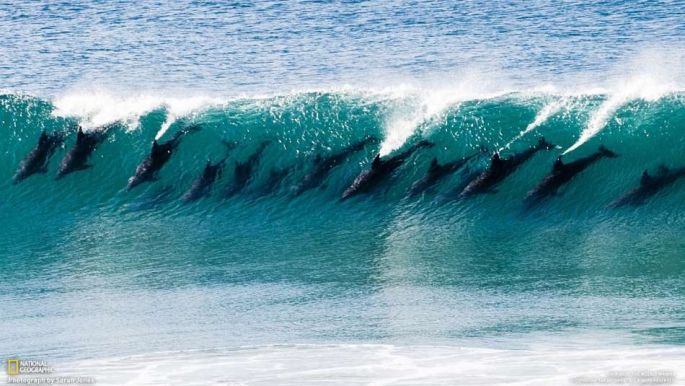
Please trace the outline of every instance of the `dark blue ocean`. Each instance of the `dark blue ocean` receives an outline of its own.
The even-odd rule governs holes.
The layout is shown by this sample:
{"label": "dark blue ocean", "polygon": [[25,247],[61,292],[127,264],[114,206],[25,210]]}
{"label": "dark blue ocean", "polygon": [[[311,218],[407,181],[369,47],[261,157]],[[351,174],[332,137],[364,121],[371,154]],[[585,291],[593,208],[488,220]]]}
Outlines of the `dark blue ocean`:
{"label": "dark blue ocean", "polygon": [[[49,361],[58,375],[94,376],[100,384],[356,385],[511,384],[542,385],[635,380],[633,371],[662,371],[678,384],[685,376],[685,172],[685,3],[677,1],[513,1],[509,2],[387,1],[267,1],[256,2],[152,1],[15,2],[0,4],[0,357]],[[493,168],[492,153],[510,161],[526,151],[534,154],[479,194],[465,196],[465,187]],[[598,157],[531,206],[530,192],[547,177],[560,178],[554,163],[560,157],[567,170],[594,155]],[[126,188],[139,165],[161,144],[174,143],[167,161],[138,186]],[[433,170],[468,156],[474,156],[421,190],[417,183]],[[380,169],[386,170],[348,199],[341,198],[359,175]],[[87,137],[99,139],[75,167],[65,167]],[[197,181],[205,181],[201,195],[188,193]],[[208,166],[217,165],[219,172],[207,183]],[[538,148],[541,137],[552,145]]]}

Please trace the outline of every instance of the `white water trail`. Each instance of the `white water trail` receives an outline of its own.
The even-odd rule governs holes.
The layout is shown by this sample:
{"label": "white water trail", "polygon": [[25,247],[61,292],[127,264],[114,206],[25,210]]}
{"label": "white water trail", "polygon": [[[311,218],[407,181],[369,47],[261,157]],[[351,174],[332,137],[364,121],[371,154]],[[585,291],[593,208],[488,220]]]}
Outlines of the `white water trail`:
{"label": "white water trail", "polygon": [[562,100],[556,100],[545,105],[538,113],[533,121],[523,130],[515,137],[505,145],[498,150],[501,151],[507,149],[515,142],[534,130],[544,123],[552,116],[561,110],[566,105],[566,101]]}
{"label": "white water trail", "polygon": [[211,106],[215,106],[221,104],[221,101],[209,98],[201,97],[193,97],[195,98],[182,99],[172,98],[165,101],[164,106],[167,111],[167,118],[155,136],[155,140],[159,140],[166,132],[169,128],[178,118],[188,116]]}
{"label": "white water trail", "polygon": [[427,97],[421,98],[418,106],[404,110],[400,110],[390,117],[386,126],[386,134],[380,150],[380,155],[384,156],[401,147],[422,123],[435,118],[441,114],[454,103],[456,102],[456,98],[451,98],[444,93],[440,92]]}
{"label": "white water trail", "polygon": [[467,71],[450,80],[438,81],[431,84],[414,87],[404,87],[394,90],[393,94],[400,106],[389,117],[385,125],[385,138],[381,145],[380,155],[384,156],[401,147],[412,134],[421,126],[430,127],[432,122],[438,122],[448,109],[458,107],[463,101],[493,98],[512,91],[502,85],[506,83],[490,73],[486,74],[478,71]]}
{"label": "white water trail", "polygon": [[660,98],[665,94],[673,90],[672,86],[656,82],[652,77],[646,76],[639,76],[631,79],[623,83],[623,87],[612,93],[599,107],[590,118],[587,125],[576,142],[563,152],[562,156],[575,150],[602,131],[609,121],[620,108],[632,100],[640,99],[648,101],[654,101]]}
{"label": "white water trail", "polygon": [[596,112],[592,115],[586,128],[581,134],[578,140],[561,154],[564,155],[575,150],[597,134],[604,128],[610,118],[617,110],[631,99],[628,95],[619,94],[611,97],[604,102]]}

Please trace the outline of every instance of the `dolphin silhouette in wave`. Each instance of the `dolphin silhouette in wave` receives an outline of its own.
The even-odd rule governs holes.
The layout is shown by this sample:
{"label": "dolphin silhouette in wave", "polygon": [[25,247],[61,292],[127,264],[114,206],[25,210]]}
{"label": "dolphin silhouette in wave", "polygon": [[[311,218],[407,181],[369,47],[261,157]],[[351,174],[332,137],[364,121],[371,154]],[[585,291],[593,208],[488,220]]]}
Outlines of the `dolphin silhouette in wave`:
{"label": "dolphin silhouette in wave", "polygon": [[608,205],[614,208],[625,206],[639,206],[645,203],[645,201],[655,195],[660,191],[674,183],[679,179],[685,176],[685,167],[673,170],[670,169],[665,166],[660,166],[655,175],[650,175],[647,169],[644,171],[641,177],[639,186],[627,192],[617,199]]}
{"label": "dolphin silhouette in wave", "polygon": [[109,131],[117,124],[115,123],[107,125],[85,132],[79,125],[76,138],[76,142],[63,158],[57,174],[56,179],[59,179],[70,173],[90,168],[92,165],[87,163],[89,158],[99,144],[105,140]]}
{"label": "dolphin silhouette in wave", "polygon": [[574,177],[596,162],[603,158],[614,158],[618,155],[602,145],[595,153],[572,162],[566,163],[563,162],[561,156],[557,158],[550,173],[534,188],[530,191],[525,199],[525,204],[529,207],[537,204],[549,197],[557,194],[559,188],[570,181]]}
{"label": "dolphin silhouette in wave", "polygon": [[42,131],[37,144],[21,161],[13,178],[13,185],[20,182],[34,174],[39,173],[43,174],[47,172],[47,167],[49,160],[52,156],[57,148],[64,142],[66,135],[64,132],[58,132],[48,133]]}
{"label": "dolphin silhouette in wave", "polygon": [[454,161],[443,164],[438,163],[437,158],[433,158],[426,174],[419,180],[413,183],[409,191],[409,195],[413,196],[419,194],[432,187],[445,177],[459,170],[474,158],[486,152],[487,150],[483,145],[478,152]]}
{"label": "dolphin silhouette in wave", "polygon": [[214,183],[217,179],[221,177],[222,171],[225,164],[226,158],[223,159],[213,165],[210,160],[208,160],[202,172],[193,182],[190,188],[182,197],[182,201],[187,202],[192,202],[209,195],[209,194]]}
{"label": "dolphin silhouette in wave", "polygon": [[129,190],[145,182],[156,181],[158,173],[161,169],[170,159],[174,151],[179,145],[183,137],[187,134],[201,130],[199,125],[191,125],[179,131],[169,140],[160,144],[155,140],[153,140],[150,152],[137,167],[133,176],[129,178],[127,188]]}
{"label": "dolphin silhouette in wave", "polygon": [[330,171],[344,162],[349,157],[353,154],[362,150],[369,144],[379,142],[376,137],[370,136],[345,148],[336,153],[326,156],[322,156],[317,154],[314,160],[313,170],[308,173],[293,189],[294,194],[298,195],[308,190],[321,185],[324,180],[328,175]]}
{"label": "dolphin silhouette in wave", "polygon": [[261,194],[264,195],[269,194],[273,192],[280,187],[284,180],[294,167],[292,166],[288,166],[281,168],[272,168],[269,173],[268,177],[261,189]]}
{"label": "dolphin silhouette in wave", "polygon": [[384,180],[394,171],[398,168],[416,151],[421,148],[429,148],[435,145],[427,140],[423,140],[418,142],[406,150],[385,160],[381,158],[379,154],[374,158],[370,169],[364,171],[356,177],[354,181],[343,193],[341,199],[345,200],[355,195],[368,192],[380,184]]}
{"label": "dolphin silhouette in wave", "polygon": [[543,138],[540,138],[537,144],[524,151],[513,155],[506,159],[500,158],[499,153],[495,153],[491,158],[490,166],[466,186],[459,196],[466,197],[478,194],[494,192],[494,187],[503,181],[540,150],[550,150],[555,147]]}
{"label": "dolphin silhouette in wave", "polygon": [[221,178],[223,169],[231,151],[237,147],[237,143],[224,141],[222,142],[226,147],[226,155],[219,161],[213,164],[210,160],[208,160],[201,174],[194,180],[189,189],[185,192],[181,198],[182,201],[187,203],[199,200],[199,199],[209,195],[213,185],[217,179]]}
{"label": "dolphin silhouette in wave", "polygon": [[246,187],[252,178],[255,170],[259,165],[263,153],[267,147],[272,142],[267,140],[262,142],[254,153],[244,162],[237,162],[235,166],[234,176],[234,180],[227,190],[225,196],[229,197],[236,194]]}

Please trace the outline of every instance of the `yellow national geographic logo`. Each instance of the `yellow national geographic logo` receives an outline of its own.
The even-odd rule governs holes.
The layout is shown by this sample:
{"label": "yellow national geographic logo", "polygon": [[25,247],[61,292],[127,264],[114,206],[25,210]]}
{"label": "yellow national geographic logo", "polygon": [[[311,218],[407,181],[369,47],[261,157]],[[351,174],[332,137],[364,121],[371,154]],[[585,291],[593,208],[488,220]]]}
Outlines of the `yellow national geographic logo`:
{"label": "yellow national geographic logo", "polygon": [[7,370],[7,375],[11,376],[15,376],[20,374],[19,359],[8,359],[7,362],[7,367],[6,372]]}
{"label": "yellow national geographic logo", "polygon": [[6,373],[8,377],[6,379],[8,384],[46,384],[72,385],[96,384],[95,377],[79,376],[50,376],[55,370],[44,360],[29,360],[14,358],[9,358],[6,362]]}

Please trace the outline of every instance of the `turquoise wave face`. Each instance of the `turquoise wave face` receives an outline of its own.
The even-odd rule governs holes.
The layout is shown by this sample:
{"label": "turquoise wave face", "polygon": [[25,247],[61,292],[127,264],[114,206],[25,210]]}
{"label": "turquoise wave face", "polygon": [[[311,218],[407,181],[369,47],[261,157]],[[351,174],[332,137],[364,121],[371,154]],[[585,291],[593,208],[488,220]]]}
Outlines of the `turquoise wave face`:
{"label": "turquoise wave face", "polygon": [[[541,136],[556,145],[556,149],[539,153],[496,188],[497,193],[450,206],[468,207],[476,206],[486,213],[492,207],[495,214],[514,212],[527,192],[550,172],[554,159],[563,154],[563,161],[570,162],[594,153],[601,144],[619,154],[619,158],[597,162],[562,188],[559,196],[547,203],[544,210],[592,214],[638,182],[644,169],[654,174],[661,165],[681,167],[682,140],[678,132],[685,122],[681,96],[677,94],[654,101],[632,101],[620,106],[603,118],[596,113],[608,102],[603,96],[565,97],[511,95],[490,99],[468,101],[445,107],[441,112],[426,119],[411,98],[382,99],[341,94],[311,93],[262,100],[239,100],[216,107],[210,106],[185,118],[176,119],[162,106],[140,115],[135,122],[119,122],[88,159],[93,168],[73,173],[62,181],[52,181],[60,162],[75,141],[78,119],[58,117],[51,103],[36,98],[8,95],[2,96],[1,115],[3,136],[1,177],[7,208],[26,203],[56,201],[66,209],[81,208],[85,201],[118,210],[162,191],[168,202],[174,202],[201,172],[207,161],[227,160],[223,177],[213,188],[214,195],[197,206],[214,206],[223,200],[222,189],[232,184],[234,165],[246,162],[263,141],[270,142],[251,171],[242,196],[251,200],[265,196],[277,201],[288,202],[288,193],[312,172],[315,158],[330,156],[367,137],[376,137],[380,141],[354,152],[323,176],[317,189],[307,194],[332,199],[340,194],[361,171],[369,168],[373,155],[380,151],[384,159],[400,153],[422,138],[434,143],[434,147],[417,152],[364,199],[401,205],[416,204],[427,207],[454,198],[455,189],[468,181],[468,173],[488,167],[488,155],[498,150],[504,158],[531,148]],[[152,139],[158,137],[162,144],[188,125],[198,125],[202,129],[181,139],[169,162],[163,166],[154,182],[128,192],[123,189],[151,148]],[[12,187],[11,180],[20,162],[36,144],[41,131],[66,133],[66,140],[50,159],[46,174],[38,173]],[[436,186],[418,199],[403,201],[412,184],[426,175],[432,160],[445,164],[477,152],[483,146],[489,154],[475,158],[463,168],[439,180]],[[677,201],[677,187],[670,187],[649,203],[648,208],[671,208]],[[598,118],[602,124],[597,133],[570,154],[564,154],[588,129]],[[279,172],[277,184],[270,180],[272,172]],[[404,124],[414,124],[409,130],[398,134]],[[233,143],[235,148],[228,151],[226,144]]]}
{"label": "turquoise wave face", "polygon": [[[427,117],[413,98],[384,98],[331,93],[308,93],[294,96],[234,101],[204,109],[173,121],[160,143],[189,125],[198,124],[202,130],[186,135],[156,180],[127,191],[126,185],[171,113],[163,106],[143,114],[132,124],[122,120],[90,156],[91,168],[54,180],[58,164],[75,140],[75,126],[89,119],[60,118],[50,102],[30,97],[7,95],[0,98],[0,165],[1,217],[0,256],[6,280],[0,283],[0,296],[14,302],[26,294],[41,294],[57,303],[45,310],[56,322],[65,311],[87,326],[94,322],[81,307],[88,305],[101,323],[120,323],[116,336],[102,336],[94,328],[64,333],[57,322],[47,330],[62,338],[42,342],[66,355],[109,354],[200,346],[309,341],[410,341],[413,335],[442,343],[455,340],[595,330],[610,331],[640,342],[685,342],[678,320],[682,320],[685,218],[681,203],[684,181],[676,181],[638,207],[608,208],[607,204],[639,184],[642,170],[684,166],[681,130],[685,123],[682,95],[675,94],[653,101],[631,101],[608,112],[601,129],[578,149],[563,156],[566,163],[593,154],[602,143],[620,156],[600,160],[561,187],[558,193],[534,209],[524,210],[523,198],[551,169],[556,158],[580,138],[609,100],[601,95],[572,97],[512,95],[457,103]],[[477,152],[481,145],[508,157],[532,147],[542,135],[559,148],[538,153],[488,193],[460,200],[455,192],[470,172],[488,166],[488,156],[478,157],[422,194],[408,196],[411,185],[425,175],[434,157],[442,164]],[[152,296],[159,290],[177,294],[163,297],[170,310],[193,301],[196,288],[235,288],[238,292],[208,316],[162,312],[165,321],[145,319],[154,303],[121,299],[120,290],[132,298]],[[416,152],[370,192],[341,202],[340,195],[381,149],[391,158],[424,138],[436,145]],[[12,177],[21,159],[35,146],[41,130],[70,132],[49,162],[47,174],[36,174],[13,186]],[[337,164],[317,186],[296,196],[291,190],[312,172],[314,158],[337,152],[371,135],[380,139]],[[214,163],[227,156],[226,141],[239,144],[228,155],[224,170],[208,196],[188,204],[180,200],[209,160]],[[227,198],[224,193],[236,181],[235,164],[246,161],[265,140],[270,142],[243,189]],[[447,310],[463,298],[478,299],[486,292],[493,300],[482,313],[475,301],[458,318]],[[415,318],[401,313],[414,302],[430,302],[441,299],[425,310],[436,318]],[[292,313],[281,314],[273,287],[282,285],[286,302],[293,301]],[[142,321],[158,326],[143,339],[134,333]],[[281,182],[266,189],[273,170],[287,170]],[[168,340],[178,325],[190,326],[178,343]],[[21,341],[7,346],[16,352],[39,350]],[[237,322],[231,333],[216,333],[225,319]],[[337,299],[335,316],[321,314],[331,298]],[[10,310],[20,319],[29,313],[28,304]],[[132,317],[124,320],[113,314],[126,308]],[[79,300],[70,300],[63,294],[90,294]],[[518,313],[521,304],[531,304],[528,314]],[[312,333],[311,325],[327,326]],[[28,324],[19,333],[32,334]],[[269,315],[282,317],[266,324]],[[82,343],[86,337],[100,343]]]}

